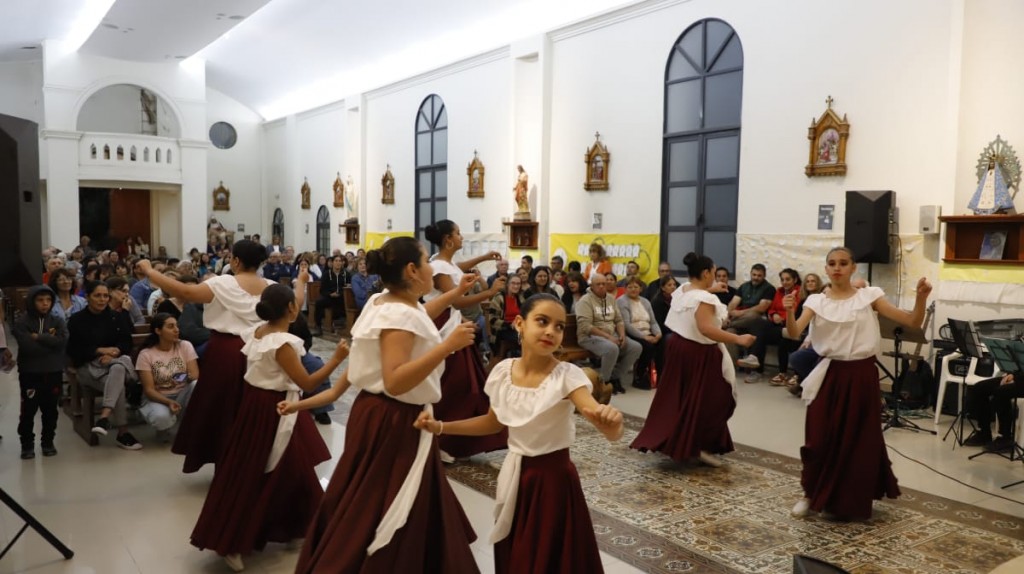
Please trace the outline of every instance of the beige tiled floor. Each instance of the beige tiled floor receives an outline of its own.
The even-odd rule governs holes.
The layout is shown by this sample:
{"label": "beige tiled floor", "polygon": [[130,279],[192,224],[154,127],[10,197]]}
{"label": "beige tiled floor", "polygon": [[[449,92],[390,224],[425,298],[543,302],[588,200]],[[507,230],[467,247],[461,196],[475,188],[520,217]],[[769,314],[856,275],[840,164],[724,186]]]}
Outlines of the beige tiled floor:
{"label": "beige tiled floor", "polygon": [[[170,454],[167,446],[154,443],[152,432],[139,426],[138,436],[146,446],[141,452],[126,452],[114,447],[109,437],[99,447],[89,448],[75,435],[63,413],[58,424],[58,457],[20,461],[16,431],[18,412],[17,380],[13,375],[0,374],[0,455],[0,486],[22,503],[77,553],[74,559],[65,561],[32,531],[27,531],[0,564],[0,573],[167,573],[225,573],[228,568],[211,552],[199,552],[187,541],[213,473],[208,469],[192,476],[180,473],[181,458]],[[897,476],[904,486],[1024,517],[1024,485],[1002,492],[1001,485],[1024,478],[1024,465],[988,455],[970,462],[965,458],[978,449],[952,449],[952,443],[937,437],[892,429],[885,434],[889,446],[983,491],[1002,494],[1018,502],[1009,502],[951,481],[890,451]],[[741,385],[739,407],[730,424],[735,441],[796,457],[803,435],[803,405],[783,390],[763,384]],[[492,499],[457,483],[452,483],[480,538],[472,547],[483,572],[493,572],[490,546],[486,543],[492,519]],[[273,545],[248,560],[246,572],[290,573],[297,551]],[[631,389],[624,395],[615,397],[614,403],[628,413],[645,416],[653,393]],[[21,526],[19,520],[5,508],[0,507],[0,547],[6,544]],[[328,427],[320,427],[334,454],[340,453],[345,429],[336,423]],[[614,558],[604,556],[606,571],[612,574],[638,571]],[[325,482],[333,468],[332,460],[317,468]]]}

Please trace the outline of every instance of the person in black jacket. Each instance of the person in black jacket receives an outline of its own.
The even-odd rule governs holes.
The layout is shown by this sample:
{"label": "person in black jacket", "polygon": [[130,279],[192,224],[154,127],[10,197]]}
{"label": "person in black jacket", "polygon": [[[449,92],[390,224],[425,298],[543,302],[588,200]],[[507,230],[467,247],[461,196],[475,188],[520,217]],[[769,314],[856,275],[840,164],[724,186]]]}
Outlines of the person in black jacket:
{"label": "person in black jacket", "polygon": [[[345,258],[337,254],[331,259],[330,268],[322,274],[321,281],[320,297],[316,303],[315,314],[316,329],[322,332],[322,324],[324,313],[327,308],[331,308],[333,320],[344,317],[345,309],[344,288],[349,282],[349,275],[345,267]],[[333,331],[333,326],[331,325],[329,330]]]}
{"label": "person in black jacket", "polygon": [[110,294],[106,285],[99,282],[88,282],[84,288],[89,306],[71,317],[68,324],[69,339],[67,353],[76,369],[79,383],[102,392],[103,396],[101,415],[92,429],[94,433],[106,436],[113,425],[118,427],[116,443],[119,447],[137,451],[143,447],[126,429],[127,403],[125,385],[138,380],[131,358],[133,324],[126,313],[115,313],[109,307]]}
{"label": "person in black jacket", "polygon": [[27,294],[26,313],[13,326],[13,333],[18,343],[18,365],[21,394],[21,409],[18,431],[21,441],[21,459],[31,459],[35,457],[34,436],[34,420],[36,411],[40,411],[42,420],[41,445],[44,457],[57,455],[54,441],[58,412],[58,404],[61,392],[63,368],[65,364],[65,348],[69,337],[64,319],[51,313],[56,296],[49,287],[43,285],[32,288]]}

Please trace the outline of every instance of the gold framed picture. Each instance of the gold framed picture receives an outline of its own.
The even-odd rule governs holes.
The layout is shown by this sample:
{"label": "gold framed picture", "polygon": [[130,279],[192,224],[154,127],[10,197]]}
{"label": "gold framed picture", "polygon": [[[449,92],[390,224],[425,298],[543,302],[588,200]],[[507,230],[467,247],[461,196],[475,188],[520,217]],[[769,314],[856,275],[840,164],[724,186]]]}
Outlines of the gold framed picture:
{"label": "gold framed picture", "polygon": [[382,189],[382,204],[388,204],[390,205],[395,203],[394,189],[395,181],[390,169],[390,165],[388,164],[385,172],[381,179]]}
{"label": "gold framed picture", "polygon": [[223,185],[223,181],[220,181],[218,187],[213,190],[213,210],[217,210],[230,211],[230,191]]}
{"label": "gold framed picture", "polygon": [[845,113],[841,120],[832,108],[833,99],[830,95],[826,100],[827,108],[820,118],[813,120],[808,130],[808,137],[810,141],[809,162],[805,169],[807,177],[845,175],[847,171],[846,156],[846,148],[849,131],[849,125]]}
{"label": "gold framed picture", "polygon": [[485,175],[485,167],[479,159],[476,151],[474,151],[474,157],[467,167],[468,187],[467,196],[471,198],[483,198],[485,195],[484,181]]}
{"label": "gold framed picture", "polygon": [[605,146],[600,140],[600,134],[598,131],[595,135],[595,141],[593,145],[587,149],[585,154],[586,170],[586,177],[584,185],[584,189],[588,191],[603,190],[609,190],[608,176],[609,172],[610,154]]}

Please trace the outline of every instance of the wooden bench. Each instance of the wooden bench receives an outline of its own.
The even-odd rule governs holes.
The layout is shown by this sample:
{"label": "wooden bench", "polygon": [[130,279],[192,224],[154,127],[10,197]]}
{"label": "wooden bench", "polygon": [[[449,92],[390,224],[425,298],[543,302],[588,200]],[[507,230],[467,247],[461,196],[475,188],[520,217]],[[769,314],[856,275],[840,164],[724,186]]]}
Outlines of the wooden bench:
{"label": "wooden bench", "polygon": [[343,295],[345,305],[346,317],[346,329],[348,333],[351,333],[352,328],[361,311],[357,308],[354,296],[354,292],[350,286],[344,286]]}
{"label": "wooden bench", "polygon": [[320,296],[320,287],[321,285],[319,281],[312,281],[307,284],[307,295],[306,299],[307,311],[307,324],[312,328],[316,325],[315,316],[316,303]]}
{"label": "wooden bench", "polygon": [[[568,314],[561,347],[555,352],[555,357],[561,361],[574,363],[597,358],[594,354],[579,345],[578,338],[576,314]],[[613,390],[610,384],[600,380],[598,371],[590,367],[583,367],[583,370],[591,380],[593,387],[592,394],[595,400],[601,404],[609,404]]]}

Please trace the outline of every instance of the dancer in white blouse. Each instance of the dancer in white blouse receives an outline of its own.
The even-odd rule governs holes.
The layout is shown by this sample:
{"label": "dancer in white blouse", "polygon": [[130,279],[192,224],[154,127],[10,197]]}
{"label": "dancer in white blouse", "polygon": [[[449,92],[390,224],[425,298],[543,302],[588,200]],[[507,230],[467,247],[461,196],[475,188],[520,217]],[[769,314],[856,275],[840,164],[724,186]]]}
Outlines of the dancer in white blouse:
{"label": "dancer in white blouse", "polygon": [[799,318],[794,318],[795,298],[790,294],[783,300],[787,311],[786,326],[790,336],[796,337],[812,324],[808,340],[822,359],[802,383],[802,398],[808,405],[805,426],[805,445],[800,449],[803,468],[801,480],[805,495],[793,508],[792,515],[802,517],[813,511],[825,511],[840,519],[863,520],[871,517],[873,499],[896,498],[900,493],[886,450],[881,428],[878,375],[874,360],[880,346],[880,330],[876,313],[907,327],[920,328],[932,287],[923,276],[917,283],[915,307],[912,312],[901,310],[887,301],[882,290],[876,287],[858,289],[850,284],[857,267],[852,251],[845,247],[835,247],[827,254],[825,267],[831,286],[827,293],[808,296]]}
{"label": "dancer in white blouse", "polygon": [[492,404],[487,415],[459,421],[439,421],[426,412],[420,414],[417,427],[441,435],[483,436],[496,434],[508,428],[508,453],[502,466],[497,487],[494,530],[490,539],[494,545],[495,571],[499,573],[603,572],[591,521],[577,471],[570,459],[568,449],[575,439],[574,407],[612,442],[623,435],[623,415],[611,406],[598,404],[591,395],[591,383],[581,369],[572,364],[558,361],[552,354],[561,345],[566,318],[564,304],[551,294],[539,294],[527,299],[514,323],[522,338],[522,359],[505,359],[492,370],[485,386]]}
{"label": "dancer in white blouse", "polygon": [[[347,372],[347,382],[361,390],[353,405],[346,430],[344,451],[309,530],[296,569],[296,573],[378,572],[425,573],[441,572],[457,574],[478,572],[469,544],[476,538],[444,474],[435,437],[412,426],[421,412],[431,412],[431,405],[441,398],[440,379],[446,357],[473,343],[475,324],[460,323],[444,340],[430,318],[470,289],[476,277],[469,273],[457,287],[424,305],[417,300],[432,289],[432,271],[425,252],[415,238],[397,236],[366,256],[370,272],[380,275],[387,291],[370,297],[352,331],[352,353]],[[280,412],[288,412],[295,406],[277,405]]]}

